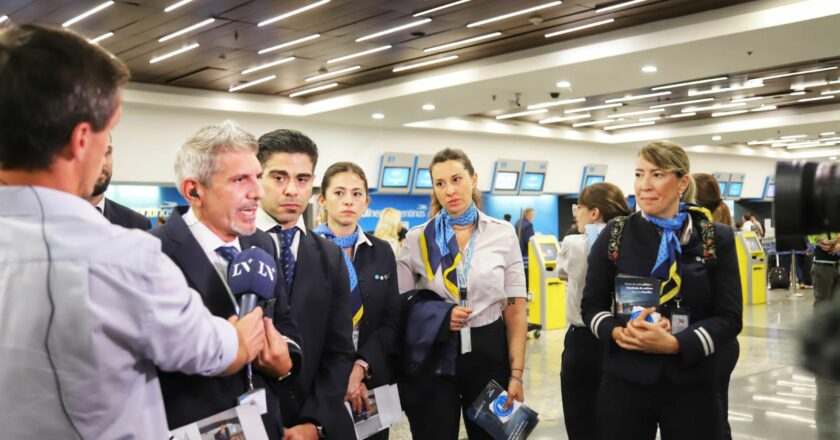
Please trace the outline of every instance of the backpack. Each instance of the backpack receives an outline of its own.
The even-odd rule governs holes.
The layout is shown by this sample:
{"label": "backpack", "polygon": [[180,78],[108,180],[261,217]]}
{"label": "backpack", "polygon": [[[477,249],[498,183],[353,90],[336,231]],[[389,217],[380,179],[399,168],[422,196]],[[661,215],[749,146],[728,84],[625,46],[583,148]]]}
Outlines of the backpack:
{"label": "backpack", "polygon": [[[716,251],[716,236],[714,224],[711,218],[711,214],[707,209],[695,206],[689,206],[689,213],[692,217],[692,221],[699,231],[703,248],[703,258],[704,262],[709,262],[713,265],[717,264]],[[614,218],[611,226],[608,247],[608,258],[615,265],[620,255],[621,241],[623,231],[626,221],[629,216],[620,216]]]}

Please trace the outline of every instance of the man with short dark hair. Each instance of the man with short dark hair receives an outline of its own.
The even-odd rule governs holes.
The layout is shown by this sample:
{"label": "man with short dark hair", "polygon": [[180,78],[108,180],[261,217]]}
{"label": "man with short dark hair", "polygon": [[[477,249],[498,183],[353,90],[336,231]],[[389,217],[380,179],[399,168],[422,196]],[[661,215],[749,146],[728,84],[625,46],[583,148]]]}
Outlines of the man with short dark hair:
{"label": "man with short dark hair", "polygon": [[113,148],[111,144],[111,139],[109,136],[109,145],[104,160],[102,172],[94,187],[93,193],[87,200],[113,224],[129,228],[145,230],[151,229],[151,223],[149,219],[132,209],[118,203],[105,197],[105,193],[109,186],[111,180],[113,167]]}
{"label": "man with short dark hair", "polygon": [[169,437],[156,369],[206,375],[232,374],[261,353],[265,337],[261,311],[255,311],[234,324],[210,315],[172,262],[160,250],[160,243],[149,235],[110,224],[87,203],[101,170],[110,132],[119,121],[122,109],[121,92],[130,75],[123,63],[76,33],[33,24],[0,28],[0,254],[0,406],[5,420],[3,438],[163,439]]}
{"label": "man with short dark hair", "polygon": [[315,143],[302,133],[292,130],[277,130],[259,137],[259,158],[263,168],[261,181],[267,195],[261,200],[256,225],[270,234],[277,244],[278,271],[283,273],[284,281],[289,287],[291,309],[304,341],[304,368],[299,379],[280,401],[288,434],[292,438],[315,439],[326,436],[331,439],[355,439],[353,424],[343,404],[355,353],[352,337],[349,278],[341,250],[334,244],[306,228],[301,216],[311,196],[318,153]]}

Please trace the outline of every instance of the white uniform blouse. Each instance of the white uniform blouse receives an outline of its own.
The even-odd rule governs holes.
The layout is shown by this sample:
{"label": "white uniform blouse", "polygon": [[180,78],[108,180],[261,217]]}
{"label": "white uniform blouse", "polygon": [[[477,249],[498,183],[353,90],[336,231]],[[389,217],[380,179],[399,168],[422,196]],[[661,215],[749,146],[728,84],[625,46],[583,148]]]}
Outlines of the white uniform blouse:
{"label": "white uniform blouse", "polygon": [[[499,318],[508,298],[526,297],[526,289],[524,268],[517,238],[513,226],[506,222],[489,216],[479,211],[478,226],[473,235],[475,241],[473,254],[467,278],[468,304],[473,310],[469,323],[469,327],[479,327],[490,324]],[[420,238],[428,222],[409,230],[397,260],[398,281],[401,293],[416,289],[428,289],[435,292],[448,302],[457,303],[456,298],[445,288],[441,267],[437,269],[432,280],[428,280],[420,247]]]}

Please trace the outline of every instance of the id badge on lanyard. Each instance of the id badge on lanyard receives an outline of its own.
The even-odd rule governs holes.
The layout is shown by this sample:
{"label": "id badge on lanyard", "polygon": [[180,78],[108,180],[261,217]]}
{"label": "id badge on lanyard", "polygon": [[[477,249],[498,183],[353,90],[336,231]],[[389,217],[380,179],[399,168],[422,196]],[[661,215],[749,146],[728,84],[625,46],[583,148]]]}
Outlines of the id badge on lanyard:
{"label": "id badge on lanyard", "polygon": [[674,299],[675,305],[671,312],[671,333],[675,335],[687,329],[690,325],[690,310],[686,307],[681,307],[682,298],[678,296],[678,297]]}
{"label": "id badge on lanyard", "polygon": [[[468,299],[467,280],[474,249],[474,233],[467,247],[465,257],[463,261],[463,265],[459,264],[459,266],[456,270],[459,288],[459,302],[461,307],[468,307]],[[461,354],[466,354],[472,352],[471,335],[471,330],[469,326],[465,325],[460,330]]]}

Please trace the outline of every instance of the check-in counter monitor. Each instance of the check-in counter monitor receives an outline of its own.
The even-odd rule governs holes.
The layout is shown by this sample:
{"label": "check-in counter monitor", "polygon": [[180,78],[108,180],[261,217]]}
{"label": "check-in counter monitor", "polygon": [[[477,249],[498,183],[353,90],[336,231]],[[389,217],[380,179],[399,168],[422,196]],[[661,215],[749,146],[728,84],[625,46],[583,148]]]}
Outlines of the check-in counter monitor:
{"label": "check-in counter monitor", "polygon": [[760,241],[760,237],[754,232],[738,232],[736,235],[736,245],[742,289],[743,304],[766,304],[767,275],[767,256]]}
{"label": "check-in counter monitor", "polygon": [[566,327],[565,310],[565,290],[566,282],[560,279],[557,267],[557,259],[560,247],[559,243],[556,237],[552,235],[535,235],[529,241],[529,265],[528,269],[529,289],[531,300],[529,304],[529,323],[541,325],[543,329],[549,330],[562,328]]}

